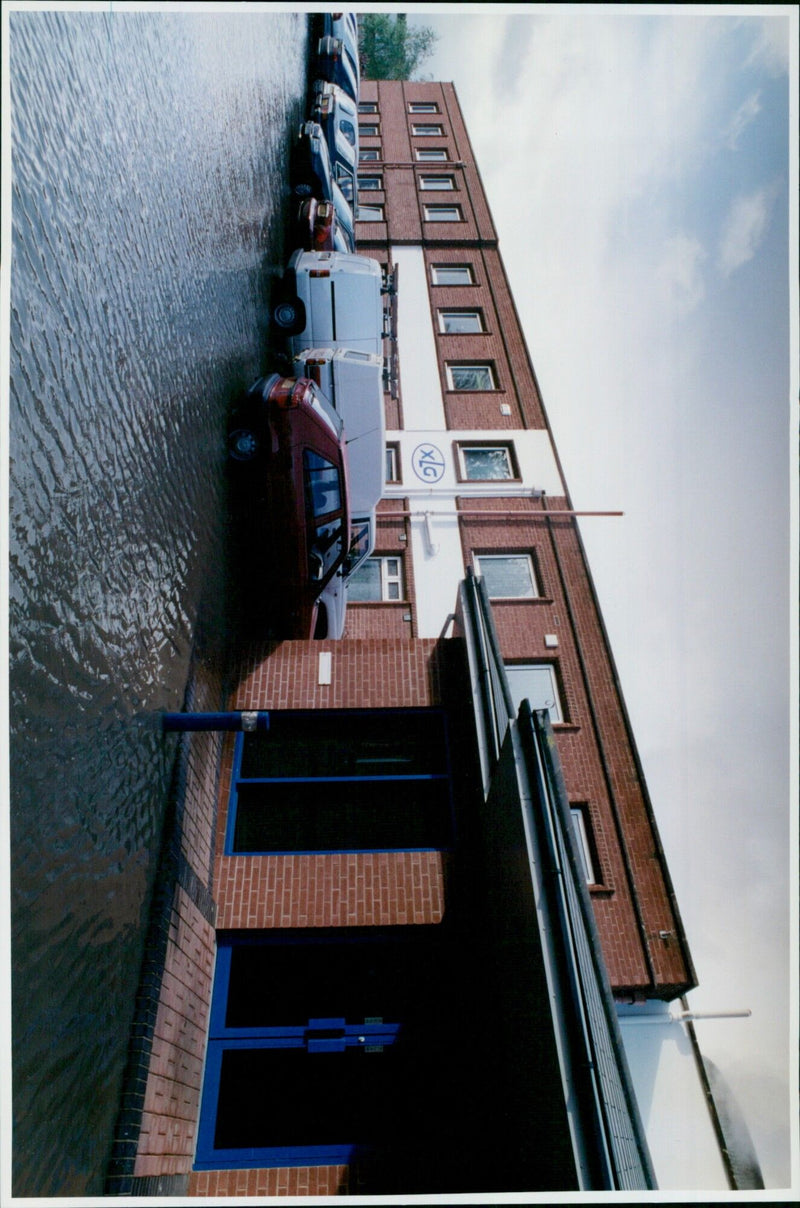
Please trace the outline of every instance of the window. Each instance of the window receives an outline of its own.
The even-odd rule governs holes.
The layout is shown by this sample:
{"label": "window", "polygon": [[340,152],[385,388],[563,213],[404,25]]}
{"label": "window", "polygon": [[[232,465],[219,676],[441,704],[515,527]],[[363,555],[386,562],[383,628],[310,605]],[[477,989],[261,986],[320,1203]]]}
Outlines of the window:
{"label": "window", "polygon": [[384,218],[384,207],[381,205],[369,205],[359,204],[358,208],[357,219],[361,221],[383,222]]}
{"label": "window", "polygon": [[359,123],[359,133],[360,137],[374,137],[379,135],[379,127],[377,123]]}
{"label": "window", "polygon": [[357,572],[350,577],[348,584],[348,597],[351,602],[380,601],[398,601],[404,598],[402,567],[402,556],[378,556],[366,559]]}
{"label": "window", "polygon": [[453,334],[481,333],[485,330],[482,312],[478,310],[439,310],[439,329],[442,333]]}
{"label": "window", "polygon": [[507,664],[505,668],[516,709],[523,699],[528,699],[532,710],[548,709],[551,723],[559,723],[563,721],[554,665],[546,663],[539,664]]}
{"label": "window", "polygon": [[438,104],[434,102],[409,102],[409,113],[438,113]]}
{"label": "window", "polygon": [[385,479],[386,483],[397,483],[401,481],[399,458],[400,456],[399,445],[395,443],[391,443],[386,445],[385,454]]}
{"label": "window", "polygon": [[458,444],[459,468],[461,479],[469,481],[488,481],[520,478],[513,455],[513,448],[511,444]]}
{"label": "window", "polygon": [[352,122],[347,119],[342,118],[339,122],[339,129],[343,136],[351,147],[355,147],[357,142],[356,129]]}
{"label": "window", "polygon": [[337,163],[335,169],[336,181],[343,195],[348,202],[352,204],[355,196],[355,178],[354,174],[348,167],[341,163]]}
{"label": "window", "polygon": [[441,125],[425,124],[412,124],[412,135],[419,137],[443,137],[443,128]]}
{"label": "window", "polygon": [[475,555],[476,572],[482,577],[490,599],[528,599],[537,597],[538,593],[532,558],[529,554],[492,554],[492,555]]}
{"label": "window", "polygon": [[431,710],[379,710],[360,714],[356,726],[351,714],[320,710],[312,712],[271,712],[269,734],[244,733],[237,736],[225,843],[228,854],[341,851],[420,850],[448,846],[450,839],[449,783],[443,717]]}
{"label": "window", "polygon": [[431,266],[432,280],[433,285],[453,286],[474,284],[474,275],[471,265],[465,264],[450,265],[436,264]]}
{"label": "window", "polygon": [[451,191],[455,189],[455,178],[451,175],[428,175],[419,177],[419,188],[424,191]]}
{"label": "window", "polygon": [[446,162],[448,157],[446,148],[417,148],[415,151],[416,160],[422,162]]}
{"label": "window", "polygon": [[599,884],[599,879],[595,870],[595,864],[590,837],[590,829],[585,805],[570,805],[570,810],[578,858],[584,874],[587,884]]}
{"label": "window", "polygon": [[359,150],[359,162],[376,162],[380,160],[380,153],[379,149],[371,148],[363,148]]}
{"label": "window", "polygon": [[464,221],[460,206],[428,205],[423,206],[425,220],[429,222],[459,222]]}
{"label": "window", "polygon": [[374,176],[363,176],[359,175],[358,180],[358,187],[360,191],[381,191],[383,188],[382,176],[378,175]]}
{"label": "window", "polygon": [[386,1146],[385,1138],[402,1138],[408,1152],[415,1138],[434,1135],[438,1105],[435,1095],[427,1109],[419,1101],[419,1088],[428,1078],[439,1087],[448,1082],[440,1029],[434,1025],[445,1014],[454,974],[446,939],[436,927],[312,928],[287,936],[219,934],[211,1005],[196,1158],[197,1170],[342,1164]]}
{"label": "window", "polygon": [[469,364],[451,364],[446,365],[448,389],[455,391],[485,391],[497,389],[493,366],[489,363]]}
{"label": "window", "polygon": [[378,111],[378,106],[376,102],[371,102],[361,101],[358,105],[358,114],[376,114]]}

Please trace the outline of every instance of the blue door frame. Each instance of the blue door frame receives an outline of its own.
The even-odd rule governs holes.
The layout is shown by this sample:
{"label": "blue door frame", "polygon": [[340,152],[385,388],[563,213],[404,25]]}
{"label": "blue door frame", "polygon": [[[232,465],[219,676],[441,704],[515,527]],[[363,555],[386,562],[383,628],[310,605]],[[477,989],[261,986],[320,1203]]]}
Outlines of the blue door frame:
{"label": "blue door frame", "polygon": [[[335,1144],[225,1145],[217,1144],[217,1127],[226,1055],[240,1051],[254,1054],[270,1051],[286,1054],[292,1051],[311,1060],[325,1061],[329,1054],[350,1054],[349,1061],[360,1061],[355,1051],[362,1050],[365,1061],[395,1044],[401,1031],[401,1023],[374,1018],[358,1022],[339,1017],[310,1017],[304,1020],[266,1026],[231,1027],[225,1024],[233,951],[238,945],[237,938],[227,937],[221,940],[218,949],[211,1009],[209,1035],[198,1134],[195,1170],[306,1165],[336,1165],[349,1163],[358,1148],[358,1139],[342,1140]],[[279,1104],[281,1086],[264,1086],[264,1095],[273,1095]],[[314,1066],[305,1066],[303,1072],[313,1079]],[[252,935],[241,942],[247,946],[258,942]],[[313,942],[302,944],[307,951],[313,950]]]}

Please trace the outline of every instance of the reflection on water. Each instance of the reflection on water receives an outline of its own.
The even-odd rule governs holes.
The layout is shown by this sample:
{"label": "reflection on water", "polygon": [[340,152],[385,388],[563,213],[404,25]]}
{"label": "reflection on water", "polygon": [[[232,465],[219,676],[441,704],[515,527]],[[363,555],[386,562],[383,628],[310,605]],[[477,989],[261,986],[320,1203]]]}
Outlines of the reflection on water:
{"label": "reflection on water", "polygon": [[224,417],[230,399],[263,370],[266,282],[280,261],[288,132],[300,113],[307,19],[296,14],[94,12],[14,12],[10,14],[13,177],[13,253],[10,326],[10,690],[15,1194],[100,1194],[111,1137],[140,962],[144,922],[175,748],[158,731],[157,710],[181,708],[199,617],[203,622],[205,660],[222,658],[226,633]]}

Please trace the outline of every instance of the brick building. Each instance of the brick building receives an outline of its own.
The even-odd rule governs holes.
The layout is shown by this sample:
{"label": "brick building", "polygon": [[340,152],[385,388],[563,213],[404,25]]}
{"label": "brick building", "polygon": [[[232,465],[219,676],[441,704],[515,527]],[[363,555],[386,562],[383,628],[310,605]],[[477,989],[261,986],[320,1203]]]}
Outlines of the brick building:
{"label": "brick building", "polygon": [[188,779],[207,768],[210,742],[220,757],[215,809],[205,819],[215,857],[204,875],[181,834],[174,839],[185,871],[165,905],[163,971],[143,1008],[139,1043],[107,1189],[219,1195],[529,1191],[652,1187],[653,1173],[617,1025],[615,1002],[670,1001],[694,986],[694,975],[580,537],[501,258],[496,235],[454,89],[442,83],[362,83],[359,251],[397,268],[396,390],[387,395],[387,480],[374,555],[354,585],[343,641],[271,643],[245,651],[227,708],[269,715],[269,732],[185,736]]}

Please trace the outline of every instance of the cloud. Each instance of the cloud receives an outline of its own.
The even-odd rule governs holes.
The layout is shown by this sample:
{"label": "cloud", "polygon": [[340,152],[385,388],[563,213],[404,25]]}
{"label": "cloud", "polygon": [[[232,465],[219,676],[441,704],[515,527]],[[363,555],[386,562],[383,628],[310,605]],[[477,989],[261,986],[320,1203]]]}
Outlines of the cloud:
{"label": "cloud", "polygon": [[744,264],[753,259],[767,231],[770,213],[775,195],[774,189],[762,188],[751,194],[734,198],[722,229],[719,248],[718,264],[723,276],[727,277]]}
{"label": "cloud", "polygon": [[760,97],[760,91],[755,91],[739,107],[730,122],[723,135],[724,144],[731,150],[735,150],[739,139],[744,130],[755,118],[761,110]]}
{"label": "cloud", "polygon": [[[756,21],[755,41],[746,62],[746,66],[767,69],[774,77],[788,73],[790,49],[790,19],[787,15],[765,17]],[[750,19],[742,18],[749,23]]]}
{"label": "cloud", "polygon": [[683,234],[679,234],[667,240],[661,260],[656,270],[656,280],[660,288],[662,301],[680,316],[684,316],[697,308],[705,296],[705,285],[701,266],[707,255],[699,239]]}

